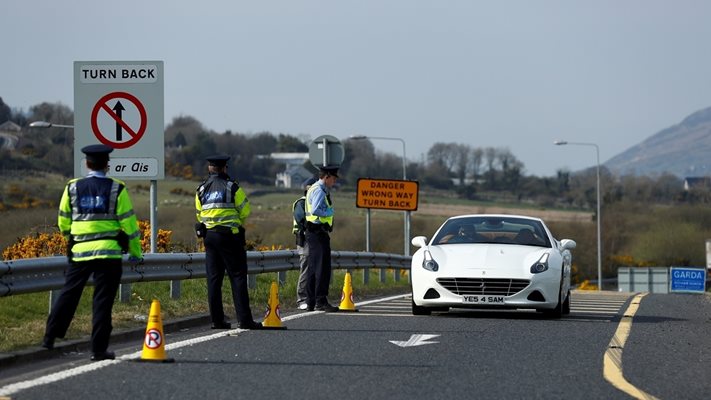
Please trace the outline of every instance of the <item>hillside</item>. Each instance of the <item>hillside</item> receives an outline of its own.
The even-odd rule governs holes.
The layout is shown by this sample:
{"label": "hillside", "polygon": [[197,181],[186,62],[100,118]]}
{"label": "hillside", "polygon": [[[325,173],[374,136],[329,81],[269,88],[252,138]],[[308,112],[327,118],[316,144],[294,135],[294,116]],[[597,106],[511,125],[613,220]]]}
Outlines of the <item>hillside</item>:
{"label": "hillside", "polygon": [[654,176],[669,173],[681,178],[693,176],[707,176],[711,175],[711,112],[711,108],[707,108],[689,115],[681,123],[667,128],[605,162],[604,166],[617,175],[643,175]]}

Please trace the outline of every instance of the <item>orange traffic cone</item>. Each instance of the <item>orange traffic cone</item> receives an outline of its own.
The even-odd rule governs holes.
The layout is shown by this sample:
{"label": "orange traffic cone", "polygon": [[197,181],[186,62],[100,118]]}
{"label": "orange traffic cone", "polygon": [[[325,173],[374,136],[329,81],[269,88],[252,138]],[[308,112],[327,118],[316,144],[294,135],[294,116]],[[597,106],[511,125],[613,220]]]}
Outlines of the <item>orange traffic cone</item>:
{"label": "orange traffic cone", "polygon": [[341,302],[339,306],[339,311],[358,311],[355,306],[353,299],[352,281],[350,272],[346,272],[344,280],[344,284],[342,293]]}
{"label": "orange traffic cone", "polygon": [[280,312],[278,294],[278,286],[276,282],[272,282],[268,302],[268,307],[264,319],[262,323],[264,329],[286,329],[286,327],[282,325],[282,322],[280,316]]}
{"label": "orange traffic cone", "polygon": [[165,345],[159,300],[155,299],[152,302],[149,315],[147,327],[145,333],[142,354],[139,361],[162,362],[174,362],[173,358],[167,358],[165,350]]}

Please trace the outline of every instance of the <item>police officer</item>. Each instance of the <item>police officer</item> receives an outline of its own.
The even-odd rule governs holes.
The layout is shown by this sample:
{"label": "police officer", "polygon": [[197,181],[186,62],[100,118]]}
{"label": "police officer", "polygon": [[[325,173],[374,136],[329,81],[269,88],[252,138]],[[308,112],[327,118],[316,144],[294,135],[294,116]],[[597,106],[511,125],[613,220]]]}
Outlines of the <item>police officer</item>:
{"label": "police officer", "polygon": [[74,315],[84,287],[92,274],[95,286],[92,309],[91,360],[96,361],[115,358],[114,353],[107,350],[112,329],[112,309],[122,274],[122,252],[129,252],[131,262],[142,260],[139,229],[127,188],[122,181],[106,176],[111,147],[99,144],[83,147],[82,151],[86,156],[86,166],[90,172],[86,177],[70,180],[64,190],[59,206],[58,227],[68,240],[68,256],[71,264],[67,270],[65,284],[48,317],[42,347],[53,349],[55,339],[64,337]]}
{"label": "police officer", "polygon": [[244,191],[227,173],[227,162],[231,157],[224,155],[216,155],[207,158],[209,177],[197,187],[195,200],[197,220],[205,226],[204,241],[206,253],[207,295],[213,329],[230,329],[231,325],[225,318],[222,301],[222,285],[226,271],[231,284],[231,290],[239,328],[244,329],[262,329],[262,324],[254,321],[251,312],[247,284],[247,262],[244,224],[251,211],[249,202]]}
{"label": "police officer", "polygon": [[328,312],[337,312],[338,308],[328,303],[328,293],[331,276],[331,257],[330,234],[332,230],[334,210],[330,195],[330,189],[336,184],[338,168],[320,168],[318,181],[311,186],[306,195],[306,213],[307,227],[305,237],[309,252],[307,278],[307,310],[311,311],[316,310]]}
{"label": "police officer", "polygon": [[297,251],[299,255],[300,271],[297,287],[297,305],[299,309],[306,310],[307,306],[306,301],[308,297],[306,288],[307,284],[308,260],[309,252],[305,237],[306,223],[305,206],[306,194],[309,189],[318,179],[310,176],[302,185],[305,194],[295,201],[292,206],[293,216],[293,225],[292,232],[295,236]]}

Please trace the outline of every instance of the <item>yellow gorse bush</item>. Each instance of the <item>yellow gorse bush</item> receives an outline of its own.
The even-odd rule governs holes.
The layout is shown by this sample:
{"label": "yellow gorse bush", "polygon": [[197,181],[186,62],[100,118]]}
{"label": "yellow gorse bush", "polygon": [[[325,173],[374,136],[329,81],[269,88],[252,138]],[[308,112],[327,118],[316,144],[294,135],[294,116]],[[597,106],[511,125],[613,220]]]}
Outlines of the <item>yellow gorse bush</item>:
{"label": "yellow gorse bush", "polygon": [[[67,243],[63,235],[57,231],[52,233],[36,233],[22,238],[18,238],[17,242],[5,249],[2,254],[4,260],[11,260],[65,255]],[[142,252],[146,253],[150,251],[151,226],[148,221],[139,220],[138,223],[140,232]],[[157,235],[156,251],[161,253],[168,252],[171,245],[171,241],[172,231],[159,229]]]}

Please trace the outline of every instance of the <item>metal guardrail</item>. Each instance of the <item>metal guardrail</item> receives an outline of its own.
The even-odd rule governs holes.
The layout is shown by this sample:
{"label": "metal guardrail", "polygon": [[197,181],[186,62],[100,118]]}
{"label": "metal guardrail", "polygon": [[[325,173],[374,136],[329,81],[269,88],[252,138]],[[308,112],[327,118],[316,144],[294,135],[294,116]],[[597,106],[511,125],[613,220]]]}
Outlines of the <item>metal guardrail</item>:
{"label": "metal guardrail", "polygon": [[[5,261],[0,262],[0,297],[28,293],[60,289],[64,283],[65,269],[70,267],[65,256],[48,257]],[[143,263],[130,263],[126,256],[123,263],[124,270],[121,282],[125,284],[154,281],[178,281],[187,279],[202,278],[206,277],[205,262],[205,253],[145,253]],[[332,268],[337,269],[410,269],[411,256],[396,254],[368,252],[332,251]],[[296,250],[263,251],[247,251],[248,271],[250,275],[299,269],[299,256]]]}

